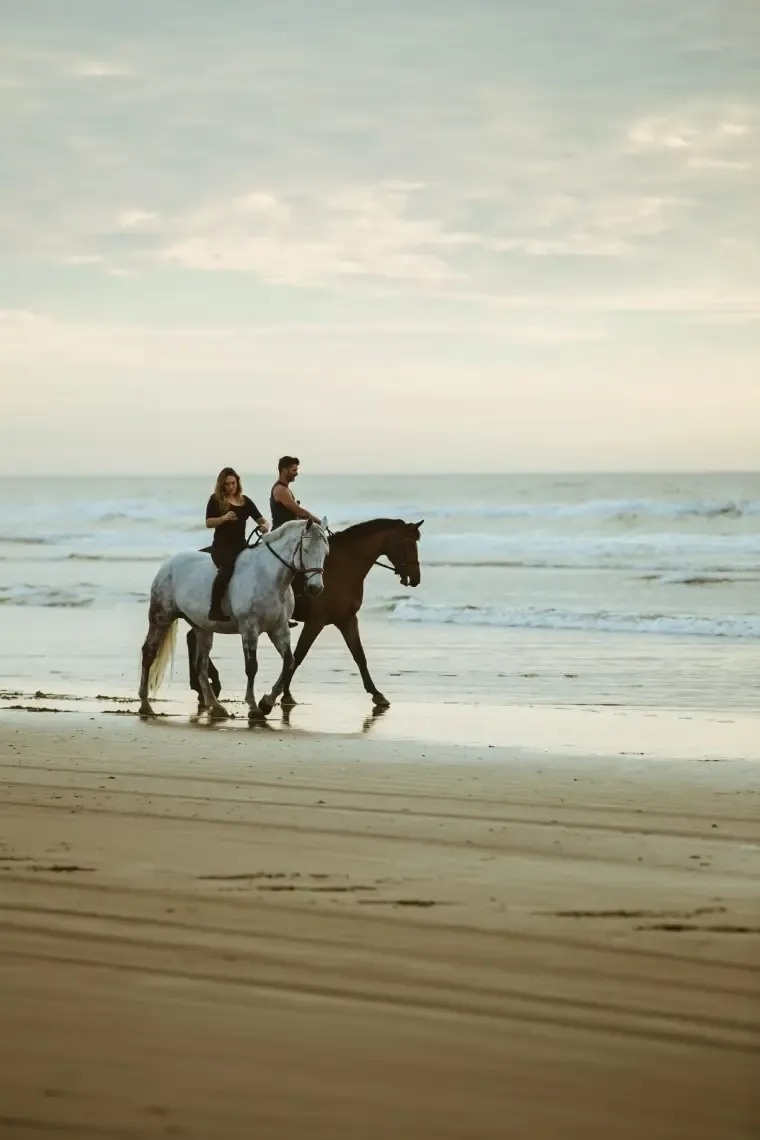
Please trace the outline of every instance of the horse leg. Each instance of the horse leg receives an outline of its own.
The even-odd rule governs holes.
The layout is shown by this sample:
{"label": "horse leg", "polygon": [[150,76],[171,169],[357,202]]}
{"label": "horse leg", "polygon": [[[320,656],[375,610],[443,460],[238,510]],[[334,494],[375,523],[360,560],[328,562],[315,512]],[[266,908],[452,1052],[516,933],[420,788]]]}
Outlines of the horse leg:
{"label": "horse leg", "polygon": [[295,671],[305,658],[314,642],[324,627],[324,624],[317,622],[308,622],[301,631],[294,653],[292,667],[286,672],[283,686],[282,707],[289,707],[295,706],[296,702],[290,690],[290,682]]}
{"label": "horse leg", "polygon": [[376,707],[389,707],[390,703],[387,699],[376,687],[369,673],[366,657],[360,638],[357,615],[355,614],[338,627],[355,662],[358,666],[365,689],[373,697],[373,702]]}
{"label": "horse leg", "polygon": [[213,641],[213,633],[195,627],[195,667],[200,691],[199,708],[202,700],[210,715],[213,719],[226,719],[230,714],[218,701],[211,687],[209,680],[209,656]]}
{"label": "horse leg", "polygon": [[294,664],[294,657],[291,647],[289,626],[286,620],[285,623],[269,634],[270,640],[280,654],[283,665],[281,672],[269,694],[261,699],[258,706],[259,710],[266,716],[270,713],[285,685],[292,675]]}
{"label": "horse leg", "polygon": [[140,699],[139,716],[155,716],[154,711],[148,699],[150,669],[157,656],[168,625],[160,621],[152,608],[149,617],[149,629],[142,647],[142,657],[141,674],[138,695]]}
{"label": "horse leg", "polygon": [[190,687],[198,696],[198,702],[197,711],[198,715],[202,714],[205,710],[206,706],[201,691],[196,664],[197,650],[197,641],[194,627],[191,627],[186,636],[186,640],[188,652],[189,680]]}
{"label": "horse leg", "polygon": [[[186,638],[188,650],[189,674],[190,688],[198,694],[198,714],[202,713],[206,707],[201,691],[196,667],[197,643],[195,627],[191,627]],[[221,691],[221,684],[218,671],[209,657],[208,666],[208,676],[214,695],[218,698]]]}
{"label": "horse leg", "polygon": [[148,632],[142,646],[142,666],[140,670],[140,686],[138,690],[140,701],[139,716],[156,716],[153,707],[148,699],[148,694],[150,683],[150,669],[161,650],[165,639],[169,634],[174,621],[173,613],[168,613],[160,603],[152,602],[148,611]]}
{"label": "horse leg", "polygon": [[248,708],[249,721],[263,719],[255,700],[254,685],[258,669],[257,649],[259,632],[257,625],[248,622],[240,631],[242,641],[247,682],[245,697]]}
{"label": "horse leg", "polygon": [[222,687],[220,677],[218,671],[211,658],[209,658],[208,667],[208,674],[213,693],[218,698],[220,695]]}

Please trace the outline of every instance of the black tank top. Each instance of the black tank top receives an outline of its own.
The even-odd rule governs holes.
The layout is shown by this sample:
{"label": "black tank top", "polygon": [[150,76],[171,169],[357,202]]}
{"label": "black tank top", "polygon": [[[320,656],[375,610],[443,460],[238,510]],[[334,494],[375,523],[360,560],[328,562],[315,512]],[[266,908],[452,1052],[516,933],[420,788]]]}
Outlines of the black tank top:
{"label": "black tank top", "polygon": [[283,486],[287,488],[287,484],[279,479],[272,487],[270,493],[270,511],[272,519],[272,529],[274,530],[289,521],[297,520],[297,516],[294,512],[277,501],[274,497],[274,489],[278,486]]}

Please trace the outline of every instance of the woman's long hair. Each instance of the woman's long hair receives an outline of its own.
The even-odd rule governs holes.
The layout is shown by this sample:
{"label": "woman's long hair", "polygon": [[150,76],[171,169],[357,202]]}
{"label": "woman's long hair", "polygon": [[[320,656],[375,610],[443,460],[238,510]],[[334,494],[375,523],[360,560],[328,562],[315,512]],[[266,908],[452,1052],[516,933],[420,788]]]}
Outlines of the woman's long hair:
{"label": "woman's long hair", "polygon": [[220,513],[224,513],[231,508],[226,496],[224,486],[226,479],[230,477],[235,477],[237,481],[237,495],[242,496],[242,483],[239,475],[233,467],[225,467],[220,472],[217,478],[215,488],[213,494],[220,508]]}

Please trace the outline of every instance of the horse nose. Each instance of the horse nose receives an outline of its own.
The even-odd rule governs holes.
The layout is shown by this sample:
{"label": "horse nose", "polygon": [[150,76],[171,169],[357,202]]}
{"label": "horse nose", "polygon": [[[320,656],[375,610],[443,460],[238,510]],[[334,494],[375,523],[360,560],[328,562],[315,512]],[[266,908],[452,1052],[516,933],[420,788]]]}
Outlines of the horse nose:
{"label": "horse nose", "polygon": [[307,585],[307,593],[314,596],[319,595],[323,590],[323,583],[321,577],[317,577],[310,579]]}

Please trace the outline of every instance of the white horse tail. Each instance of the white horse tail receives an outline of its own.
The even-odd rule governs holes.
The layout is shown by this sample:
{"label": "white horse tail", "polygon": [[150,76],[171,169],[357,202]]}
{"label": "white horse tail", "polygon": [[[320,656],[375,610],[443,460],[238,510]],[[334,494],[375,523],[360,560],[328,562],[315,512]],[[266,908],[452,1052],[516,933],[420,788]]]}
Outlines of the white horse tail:
{"label": "white horse tail", "polygon": [[162,639],[155,658],[149,669],[148,678],[149,695],[154,696],[158,690],[164,677],[168,663],[171,662],[173,668],[177,629],[179,619],[175,619],[162,635]]}

